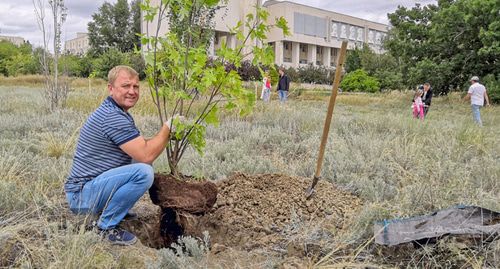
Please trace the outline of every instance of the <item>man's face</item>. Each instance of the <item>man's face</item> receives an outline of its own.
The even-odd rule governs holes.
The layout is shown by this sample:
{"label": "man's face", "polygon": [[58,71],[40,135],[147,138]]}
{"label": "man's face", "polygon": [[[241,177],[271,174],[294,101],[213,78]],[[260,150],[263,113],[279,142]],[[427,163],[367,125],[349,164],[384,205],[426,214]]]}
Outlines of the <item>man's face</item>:
{"label": "man's face", "polygon": [[428,91],[430,87],[430,85],[428,85],[424,84],[424,91]]}
{"label": "man's face", "polygon": [[279,70],[279,75],[282,76],[283,76],[284,72],[283,70]]}
{"label": "man's face", "polygon": [[139,98],[139,77],[132,75],[125,71],[121,70],[113,84],[108,84],[108,88],[110,95],[116,103],[126,111],[135,105]]}

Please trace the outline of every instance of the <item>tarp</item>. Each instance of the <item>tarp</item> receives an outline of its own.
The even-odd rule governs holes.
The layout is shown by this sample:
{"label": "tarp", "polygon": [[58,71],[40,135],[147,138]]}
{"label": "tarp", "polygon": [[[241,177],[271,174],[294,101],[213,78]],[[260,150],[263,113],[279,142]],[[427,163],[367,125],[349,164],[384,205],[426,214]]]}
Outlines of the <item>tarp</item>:
{"label": "tarp", "polygon": [[376,222],[374,226],[375,242],[378,244],[391,246],[418,240],[436,238],[445,235],[475,235],[494,236],[500,234],[500,213],[476,206],[466,206],[460,205],[454,207],[438,211],[426,216],[421,216],[404,219],[396,219],[380,221]]}

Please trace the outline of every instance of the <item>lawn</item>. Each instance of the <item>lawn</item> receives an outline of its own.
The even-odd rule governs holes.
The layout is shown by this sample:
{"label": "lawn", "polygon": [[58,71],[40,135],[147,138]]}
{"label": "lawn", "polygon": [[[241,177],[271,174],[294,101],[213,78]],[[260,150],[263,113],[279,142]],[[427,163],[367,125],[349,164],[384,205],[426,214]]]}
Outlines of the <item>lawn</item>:
{"label": "lawn", "polygon": [[[307,264],[321,266],[346,266],[449,267],[462,266],[475,268],[498,265],[500,261],[500,240],[477,247],[472,246],[458,247],[452,242],[430,246],[417,250],[399,261],[380,254],[382,249],[373,243],[373,221],[425,214],[458,204],[476,205],[500,212],[500,108],[495,106],[482,109],[483,129],[474,125],[469,105],[461,101],[459,93],[434,99],[428,116],[424,122],[411,118],[411,93],[392,92],[380,94],[340,94],[335,109],[330,137],[325,156],[322,177],[355,194],[364,201],[363,207],[343,237],[332,242],[320,257],[308,257]],[[69,216],[62,187],[69,171],[79,129],[87,117],[106,96],[105,90],[89,90],[83,82],[82,88],[77,88],[70,93],[66,108],[50,114],[44,107],[41,90],[36,87],[1,86],[0,94],[0,267],[9,266],[28,268],[118,268],[158,267],[161,257],[169,257],[168,251],[148,248],[139,244],[128,248],[114,247],[100,241],[94,233],[86,231]],[[218,181],[237,172],[252,174],[281,174],[312,178],[327,105],[328,96],[302,94],[281,106],[275,99],[269,105],[258,101],[254,113],[244,118],[225,114],[219,128],[208,127],[206,152],[202,157],[191,149],[179,165],[183,173]],[[149,103],[150,95],[144,87],[142,101],[130,111],[144,136],[153,136],[158,128],[158,119]],[[200,258],[178,255],[176,259],[185,259],[177,267],[203,268],[205,264],[217,265],[218,261],[205,250]],[[285,257],[271,254],[262,267],[274,268],[283,263]],[[164,155],[154,163],[155,171],[168,171],[168,166]],[[251,257],[241,257],[239,267],[250,268]]]}

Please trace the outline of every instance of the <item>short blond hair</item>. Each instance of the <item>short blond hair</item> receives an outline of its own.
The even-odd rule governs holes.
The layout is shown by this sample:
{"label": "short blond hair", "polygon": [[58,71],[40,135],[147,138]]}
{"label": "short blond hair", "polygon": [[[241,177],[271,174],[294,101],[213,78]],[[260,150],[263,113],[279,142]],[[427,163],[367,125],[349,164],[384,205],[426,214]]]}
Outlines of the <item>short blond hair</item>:
{"label": "short blond hair", "polygon": [[138,72],[131,67],[129,66],[123,65],[119,65],[114,67],[108,72],[108,82],[110,85],[114,85],[113,84],[121,71],[125,71],[126,72],[130,75],[135,77],[139,77],[139,76]]}

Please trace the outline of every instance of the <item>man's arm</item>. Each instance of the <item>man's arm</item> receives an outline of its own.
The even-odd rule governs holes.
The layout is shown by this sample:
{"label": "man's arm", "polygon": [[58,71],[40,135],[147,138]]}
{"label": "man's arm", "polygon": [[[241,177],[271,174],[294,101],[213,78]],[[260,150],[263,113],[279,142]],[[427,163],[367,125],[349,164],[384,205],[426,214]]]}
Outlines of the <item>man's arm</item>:
{"label": "man's arm", "polygon": [[152,164],[155,159],[161,154],[167,144],[170,133],[169,127],[165,123],[159,131],[153,138],[146,140],[142,135],[125,143],[120,146],[121,149],[131,157],[138,162]]}
{"label": "man's arm", "polygon": [[467,94],[464,98],[463,100],[466,101],[470,100],[471,96],[471,93],[467,93]]}
{"label": "man's arm", "polygon": [[425,105],[430,106],[433,95],[433,94],[432,90],[429,90],[426,97],[425,102],[424,100]]}
{"label": "man's arm", "polygon": [[290,79],[287,75],[286,78],[286,91],[289,91]]}
{"label": "man's arm", "polygon": [[489,98],[487,92],[487,91],[484,92],[484,96],[486,103],[486,105],[490,105]]}

